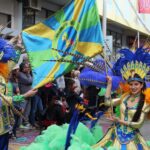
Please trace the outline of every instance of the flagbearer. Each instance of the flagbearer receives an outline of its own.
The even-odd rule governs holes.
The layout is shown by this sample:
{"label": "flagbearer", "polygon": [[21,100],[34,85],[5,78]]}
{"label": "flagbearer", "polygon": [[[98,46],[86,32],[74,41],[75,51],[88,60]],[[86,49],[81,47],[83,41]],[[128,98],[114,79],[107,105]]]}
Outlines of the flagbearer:
{"label": "flagbearer", "polygon": [[13,102],[17,102],[24,101],[24,98],[32,96],[35,94],[36,94],[37,90],[31,90],[22,95],[18,95],[13,97],[5,96],[7,95],[6,82],[7,82],[9,73],[8,64],[7,62],[15,57],[15,51],[11,45],[7,44],[7,43],[4,39],[0,39],[0,52],[1,56],[0,61],[0,150],[8,150],[9,136],[10,124],[9,107],[11,108],[13,104]]}

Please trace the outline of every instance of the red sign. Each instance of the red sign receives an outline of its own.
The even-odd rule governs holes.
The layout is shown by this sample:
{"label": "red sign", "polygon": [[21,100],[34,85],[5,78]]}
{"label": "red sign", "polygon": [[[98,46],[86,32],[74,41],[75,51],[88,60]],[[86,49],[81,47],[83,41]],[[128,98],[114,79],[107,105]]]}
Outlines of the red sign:
{"label": "red sign", "polygon": [[150,13],[150,0],[138,0],[139,13]]}

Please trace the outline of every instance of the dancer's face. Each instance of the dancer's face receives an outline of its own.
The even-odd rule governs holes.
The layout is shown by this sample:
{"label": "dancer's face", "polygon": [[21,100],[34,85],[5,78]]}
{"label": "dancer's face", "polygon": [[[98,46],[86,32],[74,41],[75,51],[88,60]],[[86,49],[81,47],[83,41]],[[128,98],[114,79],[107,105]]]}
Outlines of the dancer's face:
{"label": "dancer's face", "polygon": [[141,93],[143,87],[143,83],[141,83],[137,81],[131,81],[129,84],[131,93],[134,95],[136,95],[140,93]]}

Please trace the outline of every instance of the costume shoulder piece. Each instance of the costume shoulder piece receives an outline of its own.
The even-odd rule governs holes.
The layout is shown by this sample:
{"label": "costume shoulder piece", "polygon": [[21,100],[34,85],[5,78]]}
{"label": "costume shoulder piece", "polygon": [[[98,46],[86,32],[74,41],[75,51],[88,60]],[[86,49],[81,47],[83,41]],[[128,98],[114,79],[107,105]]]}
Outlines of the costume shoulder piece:
{"label": "costume shoulder piece", "polygon": [[146,103],[150,104],[150,88],[148,88],[144,91],[145,99]]}
{"label": "costume shoulder piece", "polygon": [[0,76],[0,91],[1,93],[5,93],[6,91],[6,85],[5,80],[3,76]]}

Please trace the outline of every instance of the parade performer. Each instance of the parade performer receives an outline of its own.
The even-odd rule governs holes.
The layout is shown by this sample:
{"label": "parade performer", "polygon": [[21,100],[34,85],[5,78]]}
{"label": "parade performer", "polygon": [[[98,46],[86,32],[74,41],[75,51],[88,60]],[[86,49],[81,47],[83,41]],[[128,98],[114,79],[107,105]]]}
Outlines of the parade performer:
{"label": "parade performer", "polygon": [[15,52],[14,48],[5,40],[1,38],[0,39],[0,150],[8,150],[9,136],[10,124],[9,107],[11,107],[13,104],[13,102],[19,102],[24,100],[24,98],[32,96],[38,91],[34,90],[31,90],[26,93],[22,95],[18,95],[13,97],[7,96],[7,90],[6,85],[8,81],[9,72],[8,61],[14,59],[16,55]]}
{"label": "parade performer", "polygon": [[146,88],[145,77],[150,70],[149,66],[150,64],[150,54],[149,54],[143,49],[139,49],[134,53],[129,50],[125,49],[127,50],[121,50],[122,57],[121,55],[121,57],[114,66],[114,69],[118,75],[122,74],[122,77],[126,80],[129,85],[129,89],[128,92],[122,94],[121,98],[119,98],[111,100],[111,98],[112,78],[109,76],[107,76],[107,87],[105,97],[105,105],[109,106],[113,105],[114,106],[120,105],[120,118],[117,118],[113,116],[112,116],[108,119],[114,122],[114,123],[107,132],[105,136],[95,145],[94,144],[93,148],[103,147],[102,148],[106,149],[111,146],[113,146],[120,150],[131,150],[129,149],[138,150],[149,150],[150,148],[140,133],[139,130],[143,124],[145,118],[147,114],[150,110],[150,89]]}

